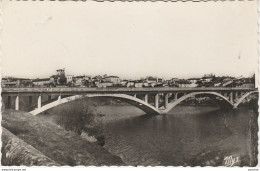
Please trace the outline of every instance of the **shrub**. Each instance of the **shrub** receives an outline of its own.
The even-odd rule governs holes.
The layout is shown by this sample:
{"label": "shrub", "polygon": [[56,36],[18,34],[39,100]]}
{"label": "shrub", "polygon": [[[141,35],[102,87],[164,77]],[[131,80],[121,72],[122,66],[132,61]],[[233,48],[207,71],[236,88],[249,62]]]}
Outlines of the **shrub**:
{"label": "shrub", "polygon": [[62,126],[63,127],[67,130],[76,132],[77,134],[81,135],[82,132],[86,132],[90,135],[99,136],[102,132],[102,125],[101,120],[100,120],[96,111],[96,105],[88,100],[89,99],[80,99],[69,103],[64,104],[62,108],[61,113],[57,119],[56,122],[57,124]]}

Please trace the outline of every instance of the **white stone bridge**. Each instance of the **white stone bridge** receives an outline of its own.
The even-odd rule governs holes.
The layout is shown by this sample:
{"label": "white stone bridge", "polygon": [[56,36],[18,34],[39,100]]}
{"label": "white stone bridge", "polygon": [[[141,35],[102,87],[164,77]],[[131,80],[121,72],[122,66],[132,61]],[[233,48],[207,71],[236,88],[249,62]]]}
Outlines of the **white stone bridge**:
{"label": "white stone bridge", "polygon": [[[225,108],[236,108],[248,97],[253,94],[258,94],[258,90],[254,88],[220,88],[214,87],[204,88],[206,87],[198,88],[175,88],[171,87],[145,88],[87,88],[75,88],[66,87],[62,88],[2,88],[2,97],[7,98],[7,107],[11,102],[12,96],[15,96],[15,109],[19,110],[20,101],[18,97],[24,96],[28,96],[30,104],[32,100],[32,96],[37,96],[37,107],[29,112],[36,115],[61,104],[69,102],[77,99],[97,97],[102,98],[110,97],[111,98],[119,99],[133,105],[147,113],[152,114],[166,114],[177,105],[189,98],[194,97],[208,97],[217,102],[221,106]],[[46,104],[42,105],[42,96],[46,94],[49,98],[50,102]],[[54,94],[58,97],[55,99],[50,99]]]}

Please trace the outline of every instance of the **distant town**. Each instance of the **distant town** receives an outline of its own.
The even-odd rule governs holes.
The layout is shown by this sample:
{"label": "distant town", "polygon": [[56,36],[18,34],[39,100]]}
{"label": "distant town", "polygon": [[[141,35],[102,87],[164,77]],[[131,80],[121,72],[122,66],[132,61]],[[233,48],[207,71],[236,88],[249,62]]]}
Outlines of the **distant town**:
{"label": "distant town", "polygon": [[4,77],[2,79],[1,86],[4,87],[96,87],[100,88],[111,87],[133,87],[137,88],[144,87],[179,87],[183,88],[185,87],[189,88],[194,87],[234,87],[255,88],[255,74],[247,78],[241,76],[241,77],[222,76],[220,77],[213,74],[206,74],[200,78],[190,78],[188,79],[174,78],[166,80],[161,78],[150,76],[136,80],[125,79],[121,79],[117,76],[99,75],[95,76],[83,75],[74,76],[65,73],[65,69],[57,69],[55,75],[53,75],[48,78],[42,78],[32,79],[26,78]]}

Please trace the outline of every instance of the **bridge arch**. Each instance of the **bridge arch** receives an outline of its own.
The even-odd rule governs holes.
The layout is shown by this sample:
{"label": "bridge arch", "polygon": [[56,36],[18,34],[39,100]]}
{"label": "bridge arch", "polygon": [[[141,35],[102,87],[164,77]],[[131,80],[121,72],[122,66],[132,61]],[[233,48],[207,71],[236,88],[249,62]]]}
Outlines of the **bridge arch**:
{"label": "bridge arch", "polygon": [[122,100],[128,103],[133,105],[147,113],[152,114],[161,114],[161,112],[153,106],[149,104],[144,101],[132,96],[124,94],[87,94],[85,95],[76,95],[60,99],[45,105],[30,112],[31,114],[36,115],[37,115],[47,110],[59,105],[72,101],[79,99],[82,99],[88,97],[90,98],[95,97],[109,97]]}
{"label": "bridge arch", "polygon": [[234,108],[236,108],[241,104],[244,99],[252,94],[258,94],[258,91],[253,91],[249,92],[245,94],[241,97],[240,97],[236,103],[234,104]]}
{"label": "bridge arch", "polygon": [[233,108],[234,106],[227,98],[219,93],[215,92],[194,92],[187,94],[181,97],[175,101],[171,103],[169,103],[166,109],[161,112],[163,113],[167,113],[172,109],[183,101],[191,97],[193,97],[197,95],[204,95],[213,96],[220,97],[228,107]]}

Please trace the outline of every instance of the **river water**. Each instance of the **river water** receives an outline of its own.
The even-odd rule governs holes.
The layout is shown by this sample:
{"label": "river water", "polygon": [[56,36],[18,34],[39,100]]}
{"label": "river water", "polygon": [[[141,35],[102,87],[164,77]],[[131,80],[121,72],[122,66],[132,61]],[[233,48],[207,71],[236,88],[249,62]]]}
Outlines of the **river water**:
{"label": "river water", "polygon": [[121,157],[124,162],[128,165],[141,165],[145,166],[149,165],[180,166],[202,166],[209,165],[214,166],[225,165],[224,158],[230,156],[238,159],[234,165],[250,165],[251,142],[249,126],[250,120],[250,115],[254,114],[252,110],[247,107],[242,107],[236,110],[225,111],[217,107],[201,106],[178,106],[165,115],[153,115],[145,114],[140,110],[131,106],[99,106],[98,111],[104,115],[103,119],[104,127],[104,134],[106,142],[104,147],[114,154]]}
{"label": "river water", "polygon": [[[101,117],[103,128],[102,134],[105,136],[105,148],[112,153],[120,157],[126,165],[159,166],[157,165],[170,166],[207,166],[205,165],[215,166],[226,165],[226,157],[236,159],[233,165],[244,166],[252,165],[252,155],[255,150],[252,144],[252,133],[258,132],[252,129],[252,116],[257,116],[254,110],[249,105],[245,105],[237,109],[229,110],[224,110],[216,106],[203,106],[179,105],[172,109],[168,114],[162,115],[155,115],[147,114],[133,106],[123,104],[117,105],[112,104],[108,105],[104,105],[95,107]],[[55,116],[63,114],[64,106],[60,105],[50,110],[48,115],[43,115],[46,119],[55,120]],[[77,102],[70,104],[75,107]],[[67,108],[70,109],[69,103],[62,105],[68,105]],[[258,126],[256,121],[254,126]]]}

